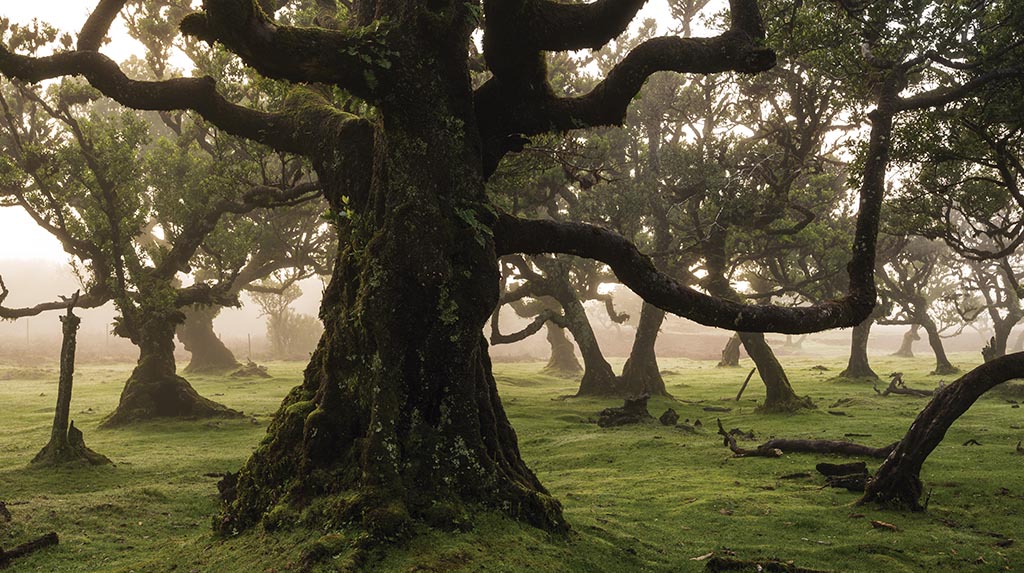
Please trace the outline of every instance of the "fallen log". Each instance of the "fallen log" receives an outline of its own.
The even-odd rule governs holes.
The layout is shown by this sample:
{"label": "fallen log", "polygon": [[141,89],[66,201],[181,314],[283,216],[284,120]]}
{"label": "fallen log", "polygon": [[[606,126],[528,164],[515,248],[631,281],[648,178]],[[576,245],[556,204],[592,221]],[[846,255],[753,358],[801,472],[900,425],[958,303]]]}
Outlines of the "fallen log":
{"label": "fallen log", "polygon": [[766,447],[762,445],[752,450],[738,447],[735,436],[725,430],[720,419],[717,420],[718,428],[718,433],[723,436],[723,444],[731,450],[735,457],[779,457],[784,453],[776,448]]}
{"label": "fallen log", "polygon": [[9,551],[0,548],[0,569],[6,568],[12,560],[19,558],[43,548],[58,544],[58,535],[54,532],[50,532],[36,539],[17,546]]}
{"label": "fallen log", "polygon": [[736,571],[762,571],[768,573],[830,573],[827,571],[799,567],[790,562],[785,562],[771,559],[765,560],[741,560],[728,557],[714,556],[707,560],[705,571],[713,572]]}
{"label": "fallen log", "polygon": [[847,456],[864,456],[882,459],[886,458],[896,446],[897,442],[877,448],[856,443],[838,440],[794,439],[771,439],[751,450],[738,447],[734,436],[725,431],[720,420],[718,420],[719,432],[724,438],[724,445],[730,448],[737,457],[780,457],[783,452],[796,453],[808,453],[831,454]]}
{"label": "fallen log", "polygon": [[861,461],[843,464],[820,463],[816,465],[816,470],[826,477],[826,487],[844,488],[850,491],[859,492],[863,492],[866,486],[868,475],[866,463]]}

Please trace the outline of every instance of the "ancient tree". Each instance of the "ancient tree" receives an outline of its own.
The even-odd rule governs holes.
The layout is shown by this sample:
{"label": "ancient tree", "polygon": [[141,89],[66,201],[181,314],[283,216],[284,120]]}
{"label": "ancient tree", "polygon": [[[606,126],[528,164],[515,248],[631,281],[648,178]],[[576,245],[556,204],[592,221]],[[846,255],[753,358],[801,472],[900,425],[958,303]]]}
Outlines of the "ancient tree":
{"label": "ancient tree", "polygon": [[[562,532],[566,526],[560,508],[520,456],[514,432],[500,404],[481,330],[498,300],[498,255],[566,253],[605,262],[623,283],[655,306],[707,325],[749,332],[801,333],[858,324],[875,305],[874,254],[892,116],[897,110],[898,82],[883,82],[860,192],[859,217],[851,251],[849,292],[836,300],[794,308],[747,304],[708,296],[663,274],[628,240],[608,229],[583,223],[523,219],[500,212],[484,192],[484,182],[506,154],[521,147],[528,136],[622,122],[627,107],[648,76],[660,70],[710,74],[733,70],[752,74],[772,67],[776,57],[763,43],[764,32],[757,4],[750,0],[731,1],[729,29],[711,38],[654,37],[639,44],[586,93],[566,97],[549,88],[544,53],[599,47],[622,33],[644,2],[613,0],[577,5],[535,0],[467,2],[356,0],[343,26],[299,28],[275,22],[271,7],[248,0],[209,0],[180,23],[183,33],[229,49],[262,75],[298,84],[279,109],[256,109],[228,101],[211,78],[131,79],[97,48],[124,0],[101,0],[74,45],[47,57],[21,53],[6,34],[0,52],[0,73],[31,83],[68,75],[82,75],[95,89],[130,108],[189,109],[226,132],[307,157],[315,169],[339,236],[339,250],[320,313],[326,330],[300,385],[287,396],[260,446],[239,473],[237,489],[217,523],[220,531],[236,531],[314,501],[327,513],[307,512],[311,520],[360,523],[376,537],[389,537],[403,531],[411,517],[441,525],[456,521],[466,503],[498,508],[540,527]],[[469,80],[471,34],[482,22],[485,62],[492,76],[475,89]],[[335,105],[335,92],[322,86],[337,86],[374,109]]]}

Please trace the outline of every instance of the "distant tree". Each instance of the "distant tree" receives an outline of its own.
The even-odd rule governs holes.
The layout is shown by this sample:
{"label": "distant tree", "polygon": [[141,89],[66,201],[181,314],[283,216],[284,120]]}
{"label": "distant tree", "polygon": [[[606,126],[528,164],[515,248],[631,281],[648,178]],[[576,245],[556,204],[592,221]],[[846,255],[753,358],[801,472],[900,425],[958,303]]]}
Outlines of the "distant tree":
{"label": "distant tree", "polygon": [[[936,360],[934,374],[939,375],[953,374],[959,371],[948,359],[942,341],[942,331],[957,327],[953,320],[959,317],[947,309],[944,313],[942,307],[953,295],[954,290],[960,286],[955,279],[957,272],[949,265],[956,264],[945,245],[920,238],[898,237],[883,271],[879,272],[882,297],[890,302],[892,309],[887,317],[879,320],[879,324],[892,324],[911,325],[924,329]],[[938,311],[938,318],[944,322],[940,325],[932,315]]]}
{"label": "distant tree", "polygon": [[255,284],[249,295],[260,310],[260,315],[266,317],[266,329],[272,355],[278,359],[293,359],[307,356],[315,347],[318,339],[323,330],[322,325],[312,316],[297,313],[291,306],[302,294],[302,290],[295,284],[294,277],[276,273]]}

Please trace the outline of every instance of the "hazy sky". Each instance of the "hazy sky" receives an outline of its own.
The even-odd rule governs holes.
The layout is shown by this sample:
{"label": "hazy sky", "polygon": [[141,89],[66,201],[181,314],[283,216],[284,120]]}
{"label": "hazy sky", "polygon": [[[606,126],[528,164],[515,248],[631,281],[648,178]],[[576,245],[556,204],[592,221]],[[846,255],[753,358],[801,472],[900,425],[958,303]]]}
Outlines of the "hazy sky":
{"label": "hazy sky", "polygon": [[[58,241],[41,229],[19,208],[0,208],[0,260],[42,259],[61,262],[67,259]],[[0,15],[16,23],[28,23],[34,18],[47,22],[62,30],[77,32],[95,5],[97,0],[0,0]],[[103,48],[104,52],[116,60],[124,59],[140,46],[127,36],[120,22],[116,22],[112,28],[112,42]]]}
{"label": "hazy sky", "polygon": [[[15,260],[34,259],[61,262],[68,260],[58,241],[41,229],[19,208],[0,208],[0,260]],[[62,30],[77,33],[96,4],[96,0],[0,0],[0,15],[18,23],[27,23],[36,18],[49,23]],[[117,20],[111,28],[111,42],[103,47],[102,51],[116,61],[121,61],[133,53],[141,53],[141,46],[127,35],[121,22]],[[667,13],[667,6],[663,0],[650,0],[635,22],[648,18],[663,18]]]}

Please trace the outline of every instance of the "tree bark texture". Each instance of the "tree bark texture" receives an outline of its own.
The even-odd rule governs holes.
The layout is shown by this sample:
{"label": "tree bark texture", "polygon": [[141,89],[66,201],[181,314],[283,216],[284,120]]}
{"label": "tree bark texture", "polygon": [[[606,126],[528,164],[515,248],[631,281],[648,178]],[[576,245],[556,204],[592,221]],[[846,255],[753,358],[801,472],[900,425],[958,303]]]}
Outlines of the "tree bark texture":
{"label": "tree bark texture", "polygon": [[234,370],[240,365],[231,351],[223,343],[214,330],[213,321],[220,312],[222,307],[214,306],[191,306],[184,311],[185,320],[177,329],[177,336],[186,351],[191,352],[191,360],[184,370],[187,373],[218,373]]}
{"label": "tree bark texture", "polygon": [[870,367],[867,350],[868,341],[873,320],[869,318],[853,328],[851,335],[851,352],[847,368],[838,375],[844,378],[867,378],[878,379],[877,375]]}
{"label": "tree bark texture", "polygon": [[653,396],[669,396],[660,372],[655,351],[655,343],[666,312],[648,303],[643,303],[632,348],[629,356],[623,368],[620,383],[622,391],[629,395],[636,395],[647,394]]}
{"label": "tree bark texture", "polygon": [[106,457],[93,451],[85,446],[83,434],[70,421],[70,407],[72,395],[77,333],[81,319],[73,313],[73,307],[78,298],[77,292],[67,307],[67,315],[59,317],[62,323],[62,344],[60,356],[60,369],[56,409],[49,442],[32,460],[32,465],[56,465],[73,462],[82,462],[95,465],[112,463]]}
{"label": "tree bark texture", "polygon": [[1024,353],[1016,353],[988,361],[937,392],[929,403],[918,415],[905,435],[869,481],[864,495],[858,504],[872,503],[916,511],[923,510],[919,500],[923,491],[920,472],[924,462],[943,439],[950,426],[986,392],[1005,381],[1024,377]]}
{"label": "tree bark texture", "polygon": [[[260,523],[272,528],[278,514],[306,507],[315,499],[323,510],[306,512],[311,521],[358,524],[375,539],[392,538],[406,530],[411,518],[451,527],[474,504],[498,509],[552,532],[567,530],[560,508],[521,458],[515,433],[501,405],[481,330],[498,301],[499,280],[492,234],[474,215],[486,201],[468,74],[464,67],[441,65],[466,49],[464,37],[418,37],[429,32],[429,26],[391,46],[404,55],[391,70],[405,88],[381,103],[384,120],[374,125],[328,110],[324,118],[304,125],[310,140],[323,143],[311,156],[332,212],[347,214],[338,220],[340,250],[320,309],[325,331],[307,369],[302,385],[292,390],[278,411],[262,444],[239,472],[236,497],[225,506],[217,528],[227,533]],[[583,312],[580,304],[565,312]]]}

